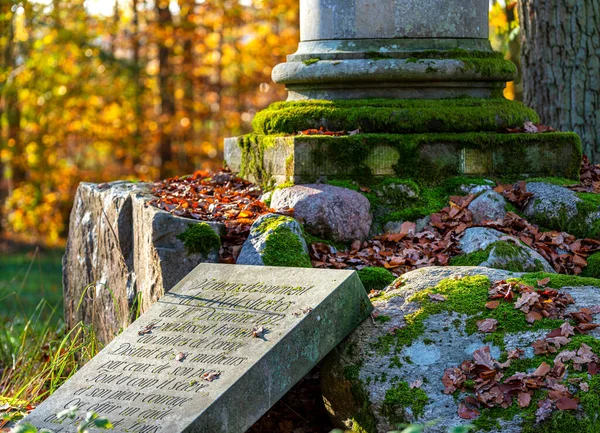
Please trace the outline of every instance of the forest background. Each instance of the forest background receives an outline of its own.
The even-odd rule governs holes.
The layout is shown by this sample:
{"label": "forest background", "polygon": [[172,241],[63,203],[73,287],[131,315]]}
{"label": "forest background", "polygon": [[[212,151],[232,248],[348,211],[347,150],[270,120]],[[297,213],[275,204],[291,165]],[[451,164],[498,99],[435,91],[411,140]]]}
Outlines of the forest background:
{"label": "forest background", "polygon": [[[271,83],[271,69],[296,50],[298,41],[298,0],[0,0],[0,241],[60,248],[64,245],[72,201],[79,181],[102,182],[120,179],[152,180],[190,173],[199,168],[217,169],[221,163],[223,138],[249,132],[254,113],[275,101],[285,99],[285,88]],[[490,7],[490,30],[493,46],[518,65],[520,50],[519,25],[516,2],[492,0]],[[520,77],[506,88],[505,95],[511,99],[522,99]]]}

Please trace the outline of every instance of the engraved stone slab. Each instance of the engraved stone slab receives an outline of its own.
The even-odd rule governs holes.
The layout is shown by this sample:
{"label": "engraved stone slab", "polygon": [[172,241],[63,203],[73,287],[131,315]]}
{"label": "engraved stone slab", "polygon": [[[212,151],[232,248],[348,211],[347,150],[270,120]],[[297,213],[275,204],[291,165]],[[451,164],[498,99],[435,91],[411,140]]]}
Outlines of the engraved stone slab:
{"label": "engraved stone slab", "polygon": [[243,433],[368,315],[372,307],[357,274],[351,271],[261,267],[234,265],[201,264],[78,372],[24,420],[39,428],[48,428],[56,432],[73,432],[80,419],[59,422],[56,417],[57,412],[74,406],[79,408],[78,416],[83,417],[87,411],[94,411],[108,418],[115,426],[114,432],[148,433],[200,432],[205,433]]}

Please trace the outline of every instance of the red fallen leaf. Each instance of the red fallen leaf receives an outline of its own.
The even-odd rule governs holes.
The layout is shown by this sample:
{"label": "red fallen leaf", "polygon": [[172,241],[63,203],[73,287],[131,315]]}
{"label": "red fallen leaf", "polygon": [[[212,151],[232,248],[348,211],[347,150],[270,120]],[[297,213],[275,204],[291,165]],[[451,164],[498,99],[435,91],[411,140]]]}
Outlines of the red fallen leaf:
{"label": "red fallen leaf", "polygon": [[533,323],[538,320],[540,320],[544,317],[538,312],[534,311],[530,311],[530,312],[526,314],[526,321],[529,323]]}
{"label": "red fallen leaf", "polygon": [[516,349],[507,351],[507,359],[511,360],[520,358],[520,356],[524,354],[524,350],[523,350],[519,348]]}
{"label": "red fallen leaf", "polygon": [[480,320],[476,322],[479,332],[488,333],[496,331],[498,323],[499,322],[495,319],[489,318],[488,319]]}
{"label": "red fallen leaf", "polygon": [[487,367],[490,370],[494,370],[495,368],[493,360],[491,356],[490,348],[489,346],[485,346],[476,350],[473,354],[473,358],[476,365]]}
{"label": "red fallen leaf", "polygon": [[529,393],[523,392],[519,392],[517,399],[518,405],[522,408],[528,407],[530,404],[531,400],[531,396]]}
{"label": "red fallen leaf", "polygon": [[442,382],[445,387],[444,392],[446,394],[452,394],[465,383],[466,377],[459,368],[454,367],[445,369],[443,377]]}
{"label": "red fallen leaf", "polygon": [[538,286],[540,287],[544,287],[548,285],[550,283],[551,279],[552,278],[548,277],[537,281]]}
{"label": "red fallen leaf", "polygon": [[435,301],[442,302],[447,300],[447,297],[441,294],[433,294],[431,293],[427,296],[433,301]]}
{"label": "red fallen leaf", "polygon": [[498,307],[500,304],[500,302],[498,301],[490,301],[485,304],[485,307],[492,310],[498,308]]}
{"label": "red fallen leaf", "polygon": [[458,416],[463,419],[470,420],[477,418],[480,414],[480,412],[476,409],[468,407],[465,403],[460,403],[458,409]]}
{"label": "red fallen leaf", "polygon": [[599,327],[600,327],[600,324],[590,323],[582,323],[578,325],[574,328],[574,329],[581,333],[586,333],[590,331]]}
{"label": "red fallen leaf", "polygon": [[592,362],[588,363],[588,373],[592,376],[594,376],[598,374],[598,364],[595,362]]}
{"label": "red fallen leaf", "polygon": [[[369,192],[371,192],[371,189],[367,187],[363,187],[365,186],[361,187],[360,186],[360,191],[368,193]],[[349,135],[354,135],[352,134],[351,134]]]}
{"label": "red fallen leaf", "polygon": [[543,377],[547,375],[550,372],[551,368],[546,362],[542,362],[538,367],[532,374],[532,376]]}
{"label": "red fallen leaf", "polygon": [[577,410],[578,406],[578,401],[572,398],[567,397],[563,397],[556,401],[556,405],[559,410]]}
{"label": "red fallen leaf", "polygon": [[573,335],[575,335],[575,328],[568,322],[564,322],[563,325],[560,326],[561,335],[565,336],[566,337]]}

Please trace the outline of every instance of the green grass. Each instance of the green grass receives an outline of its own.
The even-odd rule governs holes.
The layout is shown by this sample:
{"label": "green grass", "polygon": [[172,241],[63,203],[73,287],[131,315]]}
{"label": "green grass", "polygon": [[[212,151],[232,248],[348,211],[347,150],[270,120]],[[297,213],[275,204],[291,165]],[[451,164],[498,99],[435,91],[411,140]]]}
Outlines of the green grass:
{"label": "green grass", "polygon": [[[33,248],[31,250],[17,253],[2,253],[0,260],[0,321],[5,321],[6,318],[14,318],[16,313],[28,317],[32,315],[41,299],[45,299],[47,303],[58,311],[62,311],[62,278],[61,273],[62,266],[61,262],[64,251],[58,249],[42,253]],[[63,317],[61,314],[53,317],[57,319]]]}
{"label": "green grass", "polygon": [[0,405],[8,404],[18,410],[5,415],[16,420],[24,414],[23,409],[30,405],[37,405],[56,390],[64,382],[76,372],[78,368],[93,357],[102,348],[97,340],[93,327],[80,323],[68,331],[63,323],[61,269],[61,258],[64,251],[54,250],[41,254],[36,248],[29,251],[2,255],[0,262]]}

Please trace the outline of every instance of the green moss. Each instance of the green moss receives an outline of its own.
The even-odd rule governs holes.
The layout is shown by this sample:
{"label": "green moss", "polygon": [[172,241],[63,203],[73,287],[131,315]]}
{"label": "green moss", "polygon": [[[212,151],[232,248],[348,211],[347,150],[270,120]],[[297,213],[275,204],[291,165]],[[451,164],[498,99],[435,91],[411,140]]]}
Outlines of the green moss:
{"label": "green moss", "polygon": [[391,272],[384,268],[376,267],[367,267],[358,271],[358,274],[363,285],[368,292],[371,290],[381,290],[383,289],[393,282],[396,278]]}
{"label": "green moss", "polygon": [[581,274],[582,277],[600,278],[600,252],[597,252],[590,255],[587,260],[588,264],[583,270]]}
{"label": "green moss", "polygon": [[567,186],[576,184],[573,179],[568,179],[557,177],[532,177],[534,178],[529,178],[528,177],[527,182],[539,182],[551,184],[561,186]]}
{"label": "green moss", "polygon": [[534,111],[517,102],[507,100],[503,98],[482,99],[470,98],[427,100],[397,100],[381,99],[326,101],[317,100],[305,101],[278,102],[257,114],[253,122],[254,132],[260,135],[269,135],[282,133],[293,134],[307,129],[325,127],[331,130],[355,130],[359,128],[363,133],[409,133],[495,131],[502,126],[520,126],[527,121],[538,122],[539,118]]}
{"label": "green moss", "polygon": [[318,62],[322,60],[319,58],[312,58],[303,61],[304,65],[309,66]]}
{"label": "green moss", "polygon": [[[493,310],[486,309],[485,305],[488,301],[488,291],[491,284],[488,278],[484,276],[473,276],[456,280],[452,279],[443,280],[435,288],[418,292],[408,300],[417,303],[421,306],[417,311],[405,317],[406,326],[396,331],[395,335],[386,334],[378,339],[374,345],[380,354],[399,353],[403,347],[409,346],[415,341],[422,336],[425,330],[424,321],[432,315],[444,313],[455,313],[467,315],[469,319],[464,323],[466,332],[470,334],[477,332],[476,321],[488,318],[498,319],[498,328],[495,332],[486,335],[486,340],[504,349],[504,334],[529,330],[534,331],[540,329],[555,329],[564,322],[559,320],[543,319],[531,324],[527,323],[525,316],[520,310],[515,309],[512,303],[501,303],[499,307]],[[441,293],[448,299],[444,302],[432,302],[429,297],[429,293]],[[557,277],[556,274],[533,273],[527,275],[526,285],[531,278],[545,279],[545,275]],[[456,319],[458,327],[463,323]],[[557,278],[554,284],[562,279]]]}
{"label": "green moss", "polygon": [[374,320],[380,323],[385,323],[390,321],[392,319],[388,316],[384,315],[380,315],[376,317],[375,318]]}
{"label": "green moss", "polygon": [[552,288],[559,289],[563,287],[583,287],[587,286],[600,287],[600,279],[578,276],[559,274],[554,274],[542,272],[537,272],[535,273],[529,273],[524,275],[519,279],[525,284],[535,286],[538,280],[542,280],[546,278],[550,278],[550,281],[547,286]]}
{"label": "green moss", "polygon": [[264,222],[253,230],[258,233],[266,233],[265,247],[262,253],[262,258],[264,265],[269,266],[302,267],[308,268],[312,267],[310,259],[304,249],[300,237],[283,223],[296,221],[293,218],[282,216],[277,217],[267,218]]}
{"label": "green moss", "polygon": [[206,223],[190,224],[187,229],[176,237],[183,242],[186,248],[188,254],[199,254],[206,255],[213,251],[218,250],[221,245],[221,240],[218,234],[213,230],[209,224]]}
{"label": "green moss", "polygon": [[359,376],[361,365],[357,364],[344,367],[344,378],[350,382],[350,390],[355,402],[361,402],[361,405],[358,409],[353,419],[353,430],[358,433],[377,433],[377,422],[375,417],[370,408],[370,404],[369,397],[364,385]]}
{"label": "green moss", "polygon": [[407,408],[411,409],[414,419],[417,419],[424,414],[424,407],[428,404],[429,399],[426,393],[421,388],[410,388],[407,382],[399,382],[394,386],[387,390],[381,411],[382,415],[387,417],[391,424],[405,423],[413,420],[405,412]]}

